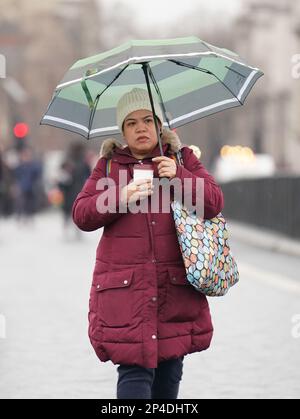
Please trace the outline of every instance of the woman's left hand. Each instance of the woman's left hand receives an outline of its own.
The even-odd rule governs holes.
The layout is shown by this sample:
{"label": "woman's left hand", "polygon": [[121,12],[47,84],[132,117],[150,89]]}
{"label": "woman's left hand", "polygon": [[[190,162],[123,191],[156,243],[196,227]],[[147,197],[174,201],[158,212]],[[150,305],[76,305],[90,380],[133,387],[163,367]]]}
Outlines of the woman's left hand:
{"label": "woman's left hand", "polygon": [[177,168],[176,162],[172,159],[165,156],[159,156],[161,157],[156,157],[152,159],[153,162],[158,163],[158,171],[159,177],[166,177],[170,179],[174,178],[176,176]]}

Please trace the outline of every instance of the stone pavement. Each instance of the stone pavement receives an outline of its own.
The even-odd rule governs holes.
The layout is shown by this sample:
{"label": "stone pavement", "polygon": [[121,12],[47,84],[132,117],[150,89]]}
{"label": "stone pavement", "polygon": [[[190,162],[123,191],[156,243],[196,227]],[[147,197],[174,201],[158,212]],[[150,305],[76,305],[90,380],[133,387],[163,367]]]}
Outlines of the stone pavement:
{"label": "stone pavement", "polygon": [[[87,338],[87,305],[96,247],[101,231],[83,234],[82,240],[76,241],[69,231],[69,238],[62,232],[60,214],[50,212],[38,216],[32,226],[19,226],[12,220],[0,221],[0,398],[84,398],[99,399],[115,397],[116,368],[111,362],[99,363]],[[231,234],[231,246],[240,268],[241,282],[223,299],[210,299],[215,328],[215,336],[210,350],[186,356],[183,378],[179,398],[300,398],[300,260],[295,256],[277,253],[241,241]]]}

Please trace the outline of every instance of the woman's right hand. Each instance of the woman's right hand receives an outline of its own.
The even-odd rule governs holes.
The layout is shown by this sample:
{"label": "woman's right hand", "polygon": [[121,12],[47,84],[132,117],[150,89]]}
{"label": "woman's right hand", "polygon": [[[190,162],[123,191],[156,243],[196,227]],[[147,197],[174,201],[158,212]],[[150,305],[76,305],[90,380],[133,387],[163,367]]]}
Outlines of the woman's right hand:
{"label": "woman's right hand", "polygon": [[133,181],[121,189],[121,201],[123,205],[126,205],[130,203],[136,202],[136,201],[145,199],[149,196],[153,194],[153,184],[151,179],[138,179],[140,180]]}

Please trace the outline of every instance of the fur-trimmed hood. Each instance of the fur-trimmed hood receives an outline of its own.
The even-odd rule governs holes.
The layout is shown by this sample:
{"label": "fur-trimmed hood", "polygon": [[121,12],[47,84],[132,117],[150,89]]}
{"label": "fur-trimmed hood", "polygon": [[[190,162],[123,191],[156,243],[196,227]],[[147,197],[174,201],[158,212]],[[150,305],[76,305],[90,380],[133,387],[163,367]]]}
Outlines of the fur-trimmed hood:
{"label": "fur-trimmed hood", "polygon": [[[111,159],[115,148],[119,148],[123,149],[127,147],[127,145],[113,138],[110,138],[105,140],[102,144],[100,152],[100,158],[103,157],[107,159]],[[170,144],[170,151],[174,153],[178,152],[182,148],[182,144],[180,139],[176,133],[168,129],[163,129],[162,136],[162,144]]]}

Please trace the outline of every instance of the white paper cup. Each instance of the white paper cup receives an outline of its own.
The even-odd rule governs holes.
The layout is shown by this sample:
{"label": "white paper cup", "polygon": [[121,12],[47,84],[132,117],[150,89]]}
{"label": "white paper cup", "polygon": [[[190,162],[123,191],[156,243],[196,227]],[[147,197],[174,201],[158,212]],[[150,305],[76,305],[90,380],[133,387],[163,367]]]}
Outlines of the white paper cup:
{"label": "white paper cup", "polygon": [[154,173],[153,169],[151,165],[135,165],[133,171],[134,175],[133,179],[134,181],[142,179],[151,179],[151,181],[153,181]]}

